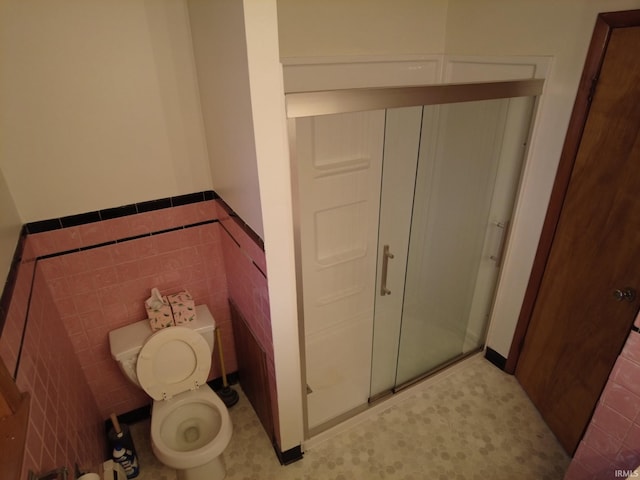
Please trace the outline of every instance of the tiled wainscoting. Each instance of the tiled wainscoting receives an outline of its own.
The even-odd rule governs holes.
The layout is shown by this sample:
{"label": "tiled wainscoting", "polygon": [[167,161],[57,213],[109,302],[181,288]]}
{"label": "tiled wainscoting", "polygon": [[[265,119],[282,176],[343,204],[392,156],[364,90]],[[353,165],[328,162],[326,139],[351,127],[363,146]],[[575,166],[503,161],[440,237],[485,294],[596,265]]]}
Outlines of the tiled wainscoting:
{"label": "tiled wainscoting", "polygon": [[[281,445],[279,431],[274,356],[268,293],[267,277],[262,273],[266,271],[264,251],[258,248],[238,227],[230,218],[221,216],[221,223],[230,234],[222,236],[222,244],[227,274],[229,297],[239,310],[267,358],[267,368],[269,392],[271,398],[273,434],[278,445]],[[240,248],[235,244],[236,239],[240,239]]]}
{"label": "tiled wainscoting", "polygon": [[29,323],[25,334],[17,385],[19,389],[30,393],[31,397],[25,456],[20,479],[26,479],[30,469],[36,472],[47,471],[64,465],[71,469],[76,462],[82,465],[93,464],[105,456],[103,421],[63,323],[55,311],[55,301],[46,285],[47,280],[42,270],[36,269],[33,289],[39,293],[33,296],[29,311]]}
{"label": "tiled wainscoting", "polygon": [[[598,403],[590,424],[576,452],[564,480],[606,480],[618,478],[625,478],[640,465],[640,333],[632,330],[616,362]],[[636,319],[636,328],[640,322]]]}
{"label": "tiled wainscoting", "polygon": [[[149,398],[126,380],[109,353],[108,331],[146,318],[143,302],[155,286],[164,294],[188,289],[197,304],[207,304],[221,329],[226,368],[229,373],[237,368],[228,300],[232,299],[239,308],[267,354],[269,362],[269,383],[273,404],[277,406],[265,259],[261,242],[212,191],[203,193],[127,206],[27,225],[21,262],[15,276],[10,302],[4,301],[6,318],[0,341],[0,355],[10,371],[16,373],[17,386],[33,396],[24,469],[39,471],[66,465],[95,463],[105,457],[104,422],[111,412],[122,414],[149,404]],[[220,377],[218,356],[214,355],[210,378]]]}

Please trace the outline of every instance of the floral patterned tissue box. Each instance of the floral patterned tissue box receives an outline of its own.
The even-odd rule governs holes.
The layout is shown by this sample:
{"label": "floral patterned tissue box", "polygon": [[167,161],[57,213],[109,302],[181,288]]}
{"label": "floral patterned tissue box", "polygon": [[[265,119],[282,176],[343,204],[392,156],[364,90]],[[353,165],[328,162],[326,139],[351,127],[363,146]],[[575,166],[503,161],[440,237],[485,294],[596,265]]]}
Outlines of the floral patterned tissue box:
{"label": "floral patterned tissue box", "polygon": [[186,291],[179,292],[175,294],[167,295],[167,299],[170,305],[173,314],[173,318],[175,325],[180,325],[185,324],[194,320],[196,315],[195,304],[193,299],[189,292],[185,290]]}
{"label": "floral patterned tissue box", "polygon": [[171,307],[166,297],[161,296],[158,290],[154,288],[152,291],[152,296],[145,301],[145,306],[149,320],[151,329],[153,332],[174,325],[174,319]]}

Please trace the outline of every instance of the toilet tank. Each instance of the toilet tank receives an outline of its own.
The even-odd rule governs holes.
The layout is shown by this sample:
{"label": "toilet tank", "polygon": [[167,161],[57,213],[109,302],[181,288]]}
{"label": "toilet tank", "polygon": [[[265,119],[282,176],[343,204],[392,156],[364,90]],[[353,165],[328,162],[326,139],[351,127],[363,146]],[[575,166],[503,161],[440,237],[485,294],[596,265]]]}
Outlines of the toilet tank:
{"label": "toilet tank", "polygon": [[[136,374],[136,367],[138,354],[144,344],[149,337],[155,333],[151,330],[149,320],[145,319],[122,327],[109,332],[109,338],[110,348],[113,359],[117,361],[119,366],[127,378],[135,384],[140,386]],[[191,328],[201,334],[207,342],[212,353],[214,350],[214,339],[215,321],[209,310],[207,305],[198,305],[196,308],[196,316],[195,320],[182,325]]]}

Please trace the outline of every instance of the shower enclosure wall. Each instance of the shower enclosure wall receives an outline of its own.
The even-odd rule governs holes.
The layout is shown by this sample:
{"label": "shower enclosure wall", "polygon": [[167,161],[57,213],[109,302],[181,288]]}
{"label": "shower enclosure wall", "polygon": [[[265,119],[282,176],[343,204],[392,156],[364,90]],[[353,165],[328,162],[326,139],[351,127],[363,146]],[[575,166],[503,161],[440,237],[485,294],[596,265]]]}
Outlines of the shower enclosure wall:
{"label": "shower enclosure wall", "polygon": [[307,428],[311,435],[366,407],[371,402],[404,387],[448,364],[483,347],[527,145],[536,96],[540,93],[541,81],[531,80],[487,84],[443,85],[428,87],[348,90],[287,96],[296,202],[298,275],[303,338],[302,345],[305,377]]}

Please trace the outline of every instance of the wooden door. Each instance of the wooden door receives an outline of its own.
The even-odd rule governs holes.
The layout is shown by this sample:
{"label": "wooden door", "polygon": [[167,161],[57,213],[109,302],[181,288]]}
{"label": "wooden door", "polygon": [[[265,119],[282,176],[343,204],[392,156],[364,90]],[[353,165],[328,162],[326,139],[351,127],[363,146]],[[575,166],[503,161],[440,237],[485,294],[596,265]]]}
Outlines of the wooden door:
{"label": "wooden door", "polygon": [[530,307],[530,315],[515,372],[523,387],[567,452],[572,454],[578,445],[614,363],[632,326],[640,302],[638,298],[615,299],[615,290],[640,290],[640,56],[640,14],[631,12],[637,26],[611,27],[611,19],[600,17],[583,77],[582,88],[576,103],[559,173],[568,180],[557,179],[552,200],[536,262],[541,276],[536,280],[534,270],[527,294],[531,306],[523,305],[523,316]]}

